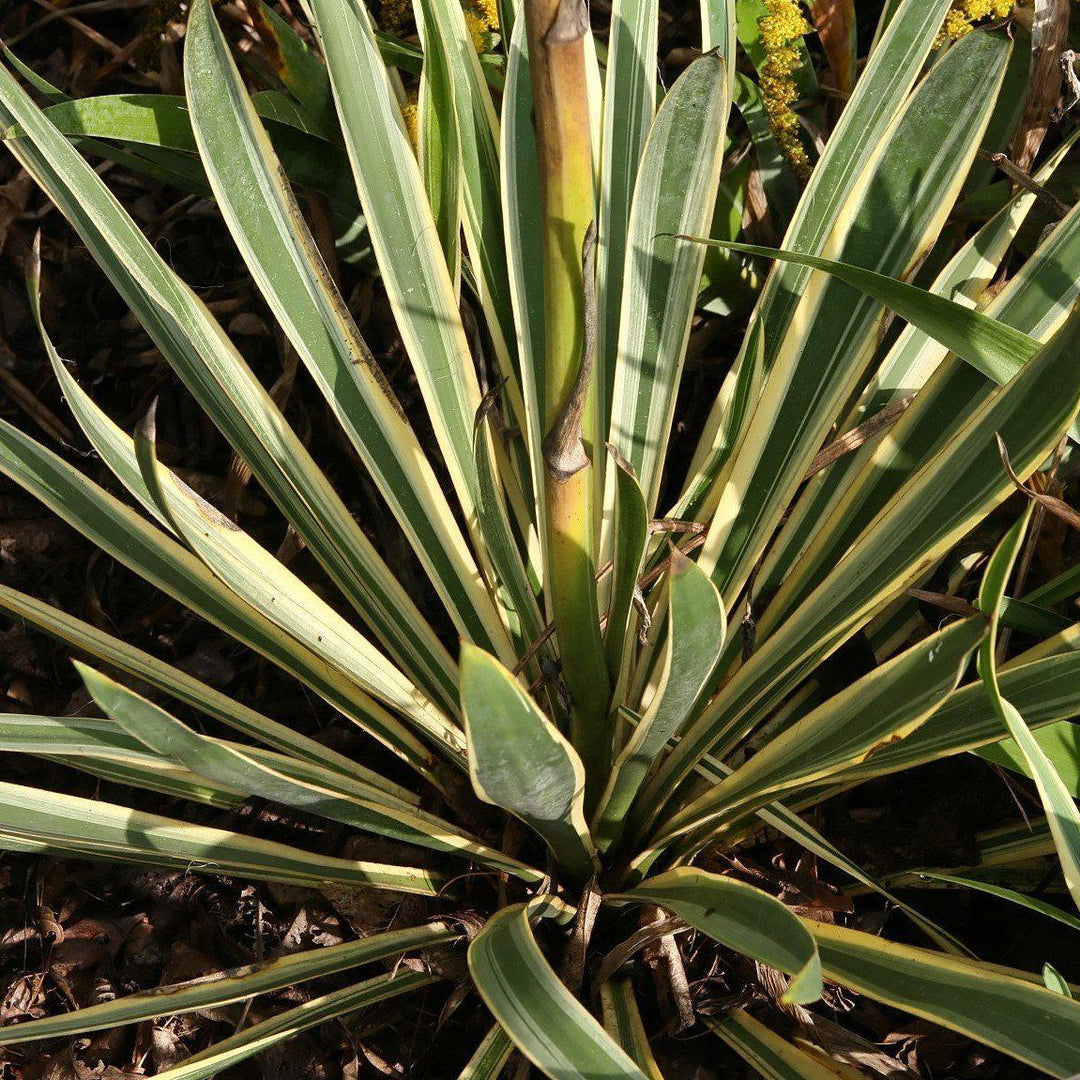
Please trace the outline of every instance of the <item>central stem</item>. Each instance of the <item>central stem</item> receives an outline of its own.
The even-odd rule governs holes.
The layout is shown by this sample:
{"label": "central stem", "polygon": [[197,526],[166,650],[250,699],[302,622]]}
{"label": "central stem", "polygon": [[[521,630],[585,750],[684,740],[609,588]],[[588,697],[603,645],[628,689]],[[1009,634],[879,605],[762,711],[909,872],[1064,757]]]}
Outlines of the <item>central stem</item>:
{"label": "central stem", "polygon": [[545,384],[542,390],[545,474],[547,561],[545,586],[550,616],[555,623],[566,685],[571,699],[571,739],[586,766],[586,802],[590,807],[606,783],[612,744],[607,720],[610,688],[599,625],[595,570],[592,466],[589,451],[593,433],[583,431],[594,349],[595,306],[591,259],[594,187],[585,48],[589,16],[582,0],[526,0],[525,6],[543,215],[543,259],[546,335]]}

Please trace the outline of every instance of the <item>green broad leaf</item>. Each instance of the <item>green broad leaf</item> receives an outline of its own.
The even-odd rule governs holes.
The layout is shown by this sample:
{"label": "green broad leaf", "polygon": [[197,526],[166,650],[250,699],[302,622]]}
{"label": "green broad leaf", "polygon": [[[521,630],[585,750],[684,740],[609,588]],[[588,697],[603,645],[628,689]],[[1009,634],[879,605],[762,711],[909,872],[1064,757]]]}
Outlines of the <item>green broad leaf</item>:
{"label": "green broad leaf", "polygon": [[635,470],[650,513],[656,504],[681,371],[704,260],[704,250],[679,234],[704,234],[709,228],[717,195],[726,125],[730,106],[727,71],[722,57],[712,53],[695,60],[666,95],[650,131],[637,176],[626,239],[626,255],[617,351],[612,378],[611,424],[608,439]]}
{"label": "green broad leaf", "polygon": [[604,1027],[614,1040],[634,1061],[649,1080],[664,1080],[650,1048],[648,1037],[637,1006],[632,979],[629,975],[617,973],[602,984],[599,993]]}
{"label": "green broad leaf", "polygon": [[608,431],[614,390],[624,278],[628,264],[628,232],[632,200],[645,147],[656,111],[657,82],[656,78],[659,17],[658,0],[615,0],[611,9],[603,109],[598,200],[597,313],[596,392],[599,431]]}
{"label": "green broad leaf", "polygon": [[438,922],[373,935],[353,942],[288,955],[259,963],[232,968],[186,982],[165,985],[59,1015],[0,1028],[0,1046],[42,1039],[64,1037],[131,1024],[168,1015],[179,1015],[207,1008],[217,1008],[363,965],[417,950],[450,944],[461,937],[459,933]]}
{"label": "green broad leaf", "polygon": [[825,976],[852,990],[968,1036],[1062,1080],[1066,1080],[1080,1071],[1080,1004],[1030,982],[1024,972],[1007,973],[1002,969],[886,941],[876,936],[842,927],[806,920],[805,925],[817,943]]}
{"label": "green broad leaf", "polygon": [[346,756],[309,737],[263,715],[184,672],[61,610],[6,586],[0,585],[0,611],[11,618],[29,622],[54,637],[161,691],[261,743],[295,758],[311,762],[345,777],[362,779],[369,785],[390,794],[399,801],[414,805],[419,802],[419,797]]}
{"label": "green broad leaf", "polygon": [[[1070,721],[1064,721],[1043,727],[1033,733],[1034,739],[1074,798],[1080,798],[1080,726]],[[1031,773],[1026,757],[1014,739],[1008,739],[991,745],[978,748],[974,751],[977,755],[989,761],[1030,777]]]}
{"label": "green broad leaf", "polygon": [[1080,919],[1054,906],[1022,893],[987,882],[935,872],[927,871],[919,876],[938,882],[984,893],[1013,903],[1076,930],[1080,930]]}
{"label": "green broad leaf", "polygon": [[204,1080],[317,1026],[361,1009],[431,985],[439,980],[439,975],[399,967],[395,972],[378,976],[312,1000],[238,1032],[157,1075],[168,1080]]}
{"label": "green broad leaf", "polygon": [[717,590],[706,573],[676,548],[670,548],[671,568],[668,580],[668,631],[663,670],[653,698],[618,758],[596,816],[593,832],[602,851],[619,841],[628,819],[635,820],[630,809],[640,788],[665,751],[668,742],[679,735],[703,689],[708,686],[724,643],[727,628],[726,615]]}
{"label": "green broad leaf", "polygon": [[159,866],[204,873],[279,882],[317,888],[329,882],[408,894],[438,897],[446,885],[446,879],[432,871],[331,857],[222,829],[201,826],[104,802],[0,781],[0,848]]}
{"label": "green broad leaf", "polygon": [[991,632],[982,644],[979,655],[979,671],[992,706],[1022,754],[1037,788],[1066,882],[1075,904],[1080,905],[1080,812],[1068,788],[1015,706],[1002,696],[996,666],[997,630],[1001,603],[1033,513],[1034,503],[1028,502],[1023,515],[1003,538],[987,564],[979,594],[979,606],[991,619]]}
{"label": "green broad leaf", "polygon": [[[613,685],[619,686],[629,658],[626,642],[633,622],[632,608],[648,540],[649,515],[645,500],[631,466],[609,445],[609,472],[614,469],[615,483],[614,519],[612,533],[612,564],[607,623],[604,642],[609,673]],[[619,700],[620,695],[614,694],[612,700]]]}
{"label": "green broad leaf", "polygon": [[513,676],[495,658],[465,643],[461,658],[461,694],[467,739],[470,776],[477,795],[486,802],[502,807],[522,820],[545,840],[559,863],[574,880],[581,883],[593,875],[594,852],[583,812],[584,770],[578,755],[556,727],[545,717]]}
{"label": "green broad leaf", "polygon": [[903,740],[933,713],[960,682],[972,654],[989,629],[986,620],[972,617],[931,635],[858,680],[770,740],[720,784],[669,819],[661,815],[657,825],[659,844],[711,822],[716,826],[800,789],[819,785],[843,775],[846,767],[872,760],[879,747]]}
{"label": "green broad leaf", "polygon": [[[207,1],[192,6],[185,48],[185,80],[196,141],[223,216],[261,291],[397,518],[461,633],[494,650],[502,631],[458,526],[418,440],[330,278],[262,128]],[[402,668],[417,672],[420,685],[451,713],[456,699],[456,672],[449,655],[345,507],[325,498],[323,514],[332,553],[326,567]]]}
{"label": "green broad leaf", "polygon": [[[194,154],[196,149],[184,100],[179,96],[159,94],[121,94],[95,96],[69,100],[46,108],[43,113],[63,135],[115,139]],[[14,125],[3,133],[6,140],[25,136],[19,125]]]}
{"label": "green broad leaf", "polygon": [[814,940],[793,912],[770,894],[737,880],[690,867],[681,867],[648,879],[621,897],[659,905],[670,911],[720,944],[786,973],[792,978],[781,1001],[791,1004],[808,1004],[818,1000],[822,992],[822,971]]}
{"label": "green broad leaf", "polygon": [[[698,561],[713,576],[727,605],[735,600],[801,484],[809,465],[844,407],[858,391],[878,345],[883,310],[877,301],[832,278],[811,274],[803,288],[789,326],[778,340],[771,340],[769,318],[764,319],[766,351],[775,349],[773,367],[767,370],[761,399],[749,422],[745,438],[722,478],[712,528]],[[966,36],[934,67],[904,105],[878,153],[868,165],[822,253],[889,277],[903,278],[913,271],[940,233],[974,156],[998,95],[1011,47],[1007,35],[980,32]],[[786,249],[801,250],[786,240]]]}
{"label": "green broad leaf", "polygon": [[[207,189],[201,170],[196,163],[189,161],[182,152],[172,152],[159,148],[133,147],[134,153],[110,143],[79,135],[71,135],[72,140],[80,150],[124,166],[136,174],[146,175],[159,182],[172,185],[201,195],[206,193]],[[0,41],[0,49],[10,65],[29,85],[48,101],[55,105],[72,102],[71,98],[36,73]],[[355,199],[351,199],[350,205],[355,205]]]}
{"label": "green broad leaf", "polygon": [[536,943],[529,919],[544,901],[507,906],[490,919],[469,946],[468,957],[470,973],[483,1001],[520,1051],[551,1080],[650,1080],[646,1075],[560,981]]}
{"label": "green broad leaf", "polygon": [[[472,449],[473,419],[480,403],[479,382],[458,309],[457,298],[423,187],[422,177],[377,45],[369,15],[360,0],[310,0],[329,73],[345,142],[384,286],[466,521],[473,522],[476,482]],[[503,656],[509,660],[509,642]]]}
{"label": "green broad leaf", "polygon": [[458,1080],[498,1080],[514,1049],[514,1045],[500,1025],[495,1024],[481,1042],[465,1067],[458,1076]]}
{"label": "green broad leaf", "polygon": [[956,428],[946,446],[915,473],[818,586],[794,611],[774,624],[771,604],[758,622],[759,648],[737,671],[687,731],[650,785],[650,799],[666,794],[687,777],[705,752],[723,756],[762,720],[772,704],[888,603],[896,598],[993,509],[1014,493],[1014,485],[1004,470],[993,440],[1000,434],[1010,450],[1017,473],[1023,480],[1040,466],[1080,408],[1080,370],[1067,360],[1075,325],[1080,325],[1078,312],[1006,387],[997,389],[974,414]]}
{"label": "green broad leaf", "polygon": [[835,1080],[837,1073],[754,1018],[740,1008],[721,1020],[708,1015],[701,1016],[704,1024],[730,1047],[757,1073],[767,1080]]}
{"label": "green broad leaf", "polygon": [[543,874],[499,853],[434,815],[412,808],[351,794],[324,785],[318,775],[303,778],[285,772],[239,748],[198,734],[161,708],[83,664],[75,663],[81,677],[98,706],[155,753],[182,763],[195,774],[239,790],[246,797],[259,797],[355,828],[430,849],[455,854],[534,884],[542,880]]}
{"label": "green broad leaf", "polygon": [[1068,983],[1050,963],[1043,964],[1043,980],[1044,984],[1048,989],[1065,997],[1071,999],[1073,996],[1071,988]]}
{"label": "green broad leaf", "polygon": [[[183,97],[163,94],[117,94],[80,98],[47,107],[43,112],[58,130],[83,149],[113,157],[112,143],[130,148],[134,170],[153,172],[154,164],[178,172],[172,183],[205,191],[205,174],[194,156],[197,151],[188,104]],[[351,221],[361,212],[355,192],[343,178],[348,176],[348,161],[343,149],[281,93],[266,90],[252,96],[253,106],[267,126],[267,133],[291,182],[324,195],[334,212]],[[8,140],[23,134],[17,124],[4,133]]]}

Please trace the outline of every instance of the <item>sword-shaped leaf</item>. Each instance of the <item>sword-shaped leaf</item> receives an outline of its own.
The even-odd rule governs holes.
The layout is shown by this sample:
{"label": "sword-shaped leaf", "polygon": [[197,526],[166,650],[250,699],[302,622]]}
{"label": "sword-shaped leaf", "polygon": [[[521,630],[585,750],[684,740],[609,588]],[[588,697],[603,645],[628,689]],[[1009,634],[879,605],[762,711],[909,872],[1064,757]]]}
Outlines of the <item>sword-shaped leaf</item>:
{"label": "sword-shaped leaf", "polygon": [[4,421],[0,421],[0,471],[22,486],[106,552],[193,611],[295,675],[362,728],[387,732],[418,770],[431,777],[432,753],[350,678],[329,667],[324,658],[231,592],[196,558],[173,539],[55,455]]}
{"label": "sword-shaped leaf", "polygon": [[721,1019],[706,1015],[701,1018],[706,1026],[723,1040],[756,1072],[767,1080],[836,1080],[836,1072],[740,1009]]}
{"label": "sword-shaped leaf", "polygon": [[500,1025],[495,1024],[478,1046],[465,1067],[458,1076],[458,1080],[497,1080],[514,1050],[513,1044]]}
{"label": "sword-shaped leaf", "polygon": [[379,51],[369,15],[361,0],[311,0],[310,6],[329,73],[348,154],[384,285],[456,492],[471,529],[474,521],[475,472],[472,448],[473,419],[480,402],[479,382],[458,309],[457,298],[423,187],[419,167]]}
{"label": "sword-shaped leaf", "polygon": [[617,760],[593,827],[601,851],[617,842],[623,832],[633,801],[647,776],[660,759],[668,742],[679,734],[703,688],[707,687],[723,648],[726,632],[726,616],[719,594],[706,573],[674,547],[670,556],[668,637],[662,676],[653,698]]}
{"label": "sword-shaped leaf", "polygon": [[376,934],[353,942],[305,951],[258,963],[227,969],[186,982],[165,985],[71,1012],[0,1028],[0,1045],[63,1037],[135,1023],[161,1016],[179,1015],[202,1009],[216,1008],[384,959],[417,950],[448,944],[459,938],[459,933],[439,922]]}
{"label": "sword-shaped leaf", "polygon": [[1029,502],[1022,516],[1003,538],[987,564],[979,594],[979,606],[990,618],[991,632],[983,643],[979,655],[979,668],[986,691],[997,714],[1023,755],[1036,785],[1060,861],[1064,877],[1074,902],[1080,907],[1080,812],[1069,790],[1018,710],[1002,695],[996,668],[997,631],[1001,603],[1034,509],[1034,504]]}
{"label": "sword-shaped leaf", "polygon": [[446,887],[445,879],[432,871],[331,857],[219,828],[198,825],[109,803],[0,781],[0,848],[163,866],[180,870],[280,882],[317,888],[329,882],[435,897]]}
{"label": "sword-shaped leaf", "polygon": [[1028,980],[1026,973],[996,968],[926,950],[893,943],[876,936],[839,926],[805,920],[805,925],[816,941],[826,977],[867,996],[971,1037],[1063,1080],[1080,1072],[1080,1004]]}
{"label": "sword-shaped leaf", "polygon": [[516,339],[505,248],[498,147],[500,140],[499,122],[459,0],[417,0],[429,39],[437,39],[449,74],[448,86],[455,115],[461,158],[462,221],[476,287],[494,349],[494,356],[516,424],[524,425],[525,417],[516,356]]}
{"label": "sword-shaped leaf", "polygon": [[[991,220],[967,241],[934,280],[929,291],[972,307],[977,307],[1027,333],[1038,326],[1037,319],[1023,323],[1014,321],[1020,313],[1010,302],[1010,297],[1030,291],[1045,297],[1043,290],[1031,287],[1031,273],[1037,272],[1042,256],[1037,256],[1023,265],[1001,295],[989,307],[983,304],[985,290],[1039,198],[1034,192],[1022,190]],[[881,431],[873,434],[857,449],[832,462],[827,469],[817,474],[797,501],[768,552],[754,583],[760,593],[774,592],[783,576],[787,575],[812,536],[821,530],[823,521],[831,524],[834,508],[873,453],[895,428],[883,423]],[[839,427],[841,434],[891,415],[886,410],[903,408],[903,401],[922,388],[948,355],[948,347],[909,321]],[[1041,185],[1048,182],[1080,136],[1080,130],[1050,156],[1033,178]]]}
{"label": "sword-shaped leaf", "polygon": [[595,385],[599,431],[608,430],[614,386],[631,204],[638,172],[656,110],[658,18],[658,0],[617,0],[612,5],[608,44],[600,156],[597,279],[597,375]]}
{"label": "sword-shaped leaf", "polygon": [[[185,47],[185,77],[194,135],[223,216],[253,276],[289,338],[390,505],[460,631],[490,649],[502,634],[498,619],[446,499],[412,429],[329,276],[240,77],[208,2],[193,4]],[[421,685],[446,708],[453,709],[457,674],[447,653],[364,534],[351,520],[348,538],[353,564],[338,565],[335,578],[405,671],[417,671]]]}
{"label": "sword-shaped leaf", "polygon": [[[233,592],[285,633],[311,643],[324,664],[408,719],[412,726],[457,761],[464,745],[460,730],[351,624],[265,549],[156,460],[153,408],[137,430],[133,452],[128,444],[124,450],[135,455],[146,491],[162,516],[213,574]],[[416,756],[415,738],[396,721],[379,725],[377,713],[370,732],[408,760]]]}
{"label": "sword-shaped leaf", "polygon": [[755,887],[731,878],[689,867],[681,867],[648,879],[620,898],[632,898],[664,907],[719,943],[788,974],[792,978],[781,1000],[793,1004],[809,1004],[819,999],[822,992],[822,971],[814,940],[793,912],[774,897]]}
{"label": "sword-shaped leaf", "polygon": [[617,973],[602,984],[599,992],[604,1026],[607,1031],[635,1062],[650,1080],[664,1080],[650,1048],[647,1034],[638,1009],[635,997],[632,978],[629,974]]}
{"label": "sword-shaped leaf", "polygon": [[679,834],[712,822],[718,825],[805,787],[822,784],[849,766],[871,759],[879,747],[899,742],[924,722],[956,687],[975,648],[988,632],[985,619],[974,617],[935,633],[855,682],[772,739],[725,780],[670,819],[660,819],[661,844]]}
{"label": "sword-shaped leaf", "polygon": [[[883,311],[879,304],[841,283],[820,274],[809,276],[785,333],[771,341],[769,319],[764,320],[766,350],[775,350],[757,407],[749,419],[745,439],[719,481],[719,502],[699,562],[711,573],[728,605],[733,603],[795,494],[815,454],[852,394],[856,392],[877,346]],[[941,230],[971,164],[1000,87],[1011,46],[1007,36],[982,32],[965,37],[935,66],[905,104],[882,147],[859,178],[857,199],[844,210],[822,252],[884,274],[902,278],[911,273]]]}
{"label": "sword-shaped leaf", "polygon": [[361,983],[319,997],[238,1032],[177,1065],[159,1072],[156,1076],[170,1080],[205,1080],[311,1028],[365,1007],[430,985],[440,978],[436,975],[401,967],[394,972],[369,979]]}
{"label": "sword-shaped leaf", "polygon": [[681,237],[685,234],[702,235],[708,231],[716,198],[730,100],[725,60],[714,53],[695,60],[669,91],[653,123],[638,172],[627,234],[619,338],[613,374],[610,441],[635,470],[650,512],[655,507],[683,361],[704,260],[704,250]]}
{"label": "sword-shaped leaf", "polygon": [[446,43],[441,34],[429,28],[430,19],[423,3],[414,8],[417,18],[417,27],[424,45],[424,58],[417,103],[417,154],[425,189],[455,290],[460,295],[462,252],[461,254],[462,166],[461,146],[454,100],[453,78]]}
{"label": "sword-shaped leaf", "polygon": [[[864,69],[812,173],[786,233],[784,247],[795,251],[824,254],[838,224],[846,226],[867,196],[861,180],[887,136],[936,39],[950,0],[906,0]],[[775,268],[766,282],[755,311],[764,331],[763,373],[770,373],[811,274],[805,267],[787,266]],[[708,435],[719,427],[724,404],[719,400],[713,407],[700,448],[704,460],[698,464],[707,472],[719,471],[712,461]],[[737,364],[743,365],[750,354],[750,340],[746,338]]]}
{"label": "sword-shaped leaf", "polygon": [[1006,387],[1000,388],[954,433],[947,446],[916,472],[806,601],[779,626],[768,625],[768,609],[757,630],[765,640],[691,726],[650,785],[652,799],[686,777],[705,752],[724,753],[758,723],[764,703],[789,690],[802,675],[833,652],[887,602],[900,594],[990,511],[1015,491],[993,444],[998,433],[1011,449],[1018,476],[1026,479],[1042,462],[1080,408],[1080,369],[1065,360],[1080,313],[1076,313]]}
{"label": "sword-shaped leaf", "polygon": [[615,495],[612,534],[612,564],[607,623],[604,643],[609,672],[613,685],[620,686],[625,662],[625,644],[632,621],[631,612],[648,540],[649,513],[632,467],[609,445],[610,470],[615,471]]}
{"label": "sword-shaped leaf", "polygon": [[539,882],[543,875],[479,842],[438,817],[415,808],[401,806],[324,786],[317,775],[304,777],[274,767],[275,763],[250,755],[234,744],[230,745],[199,734],[156,705],[92,669],[76,662],[79,673],[98,706],[134,737],[160,755],[182,763],[195,774],[239,790],[246,797],[260,797],[353,827],[422,847],[455,854],[530,882]]}
{"label": "sword-shaped leaf", "polygon": [[637,1065],[560,981],[537,945],[529,919],[544,898],[529,904],[519,904],[504,908],[487,922],[468,949],[469,970],[482,999],[519,1050],[552,1080],[649,1080]]}
{"label": "sword-shaped leaf", "polygon": [[261,714],[177,668],[59,609],[6,586],[0,585],[0,611],[11,618],[28,621],[58,640],[89,654],[262,743],[290,756],[317,764],[342,776],[358,778],[406,803],[417,804],[419,798],[352,759],[289,727]]}

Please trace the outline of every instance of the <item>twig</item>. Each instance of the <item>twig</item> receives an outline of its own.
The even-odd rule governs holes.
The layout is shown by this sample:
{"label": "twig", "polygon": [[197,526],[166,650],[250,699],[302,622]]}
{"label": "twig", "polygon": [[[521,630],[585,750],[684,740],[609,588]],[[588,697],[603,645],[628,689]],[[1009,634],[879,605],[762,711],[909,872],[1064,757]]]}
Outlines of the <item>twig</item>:
{"label": "twig", "polygon": [[856,450],[881,431],[891,426],[906,410],[914,399],[915,394],[909,394],[878,412],[861,424],[838,437],[825,447],[814,457],[803,478],[804,482],[823,470],[840,458]]}
{"label": "twig", "polygon": [[593,981],[592,990],[593,1001],[598,1001],[601,987],[638,952],[650,944],[668,935],[680,934],[690,929],[689,925],[675,915],[658,920],[636,931],[605,955]]}

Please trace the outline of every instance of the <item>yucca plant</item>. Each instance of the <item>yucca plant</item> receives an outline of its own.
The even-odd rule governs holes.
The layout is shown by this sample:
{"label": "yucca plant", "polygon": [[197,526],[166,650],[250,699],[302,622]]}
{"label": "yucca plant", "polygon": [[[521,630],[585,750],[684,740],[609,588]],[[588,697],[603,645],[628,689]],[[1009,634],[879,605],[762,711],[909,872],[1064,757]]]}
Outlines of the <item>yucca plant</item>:
{"label": "yucca plant", "polygon": [[[983,963],[830,844],[800,814],[850,786],[954,754],[980,752],[1033,777],[1046,815],[1028,834],[984,839],[987,866],[1056,852],[1069,892],[1080,901],[1076,774],[1058,770],[1080,702],[1080,627],[1053,609],[1080,589],[1074,571],[1021,598],[1007,594],[1037,515],[1070,512],[1037,478],[1058,469],[1080,401],[1073,308],[1080,293],[1080,209],[1057,220],[1018,267],[1013,241],[1071,144],[1061,144],[1022,187],[994,184],[977,151],[1006,137],[1019,103],[1000,91],[1015,50],[1007,31],[986,27],[942,45],[948,0],[888,3],[872,52],[800,192],[797,127],[780,125],[761,21],[785,6],[703,0],[703,51],[665,92],[656,84],[657,2],[617,0],[602,63],[577,0],[500,4],[501,42],[480,58],[457,0],[415,0],[421,51],[377,32],[361,0],[307,0],[317,51],[268,7],[255,21],[278,65],[242,77],[208,0],[193,0],[184,45],[185,98],[130,96],[69,101],[9,54],[0,82],[5,143],[69,221],[152,340],[337,589],[326,599],[158,461],[153,410],[129,437],[94,401],[49,340],[36,258],[29,267],[30,299],[57,381],[86,438],[126,491],[122,499],[9,423],[0,423],[0,469],[114,558],[302,684],[397,757],[393,768],[369,767],[70,614],[1,586],[0,610],[71,644],[101,718],[3,715],[0,745],[189,802],[234,808],[252,797],[410,846],[401,864],[362,862],[184,820],[66,793],[0,782],[0,841],[5,848],[170,867],[249,880],[413,894],[422,913],[416,925],[1,1029],[0,1045],[55,1038],[229,1002],[387,959],[391,966],[239,1032],[167,1071],[177,1079],[209,1076],[313,1025],[444,980],[470,980],[494,1020],[461,1076],[497,1077],[514,1049],[555,1080],[660,1076],[637,1006],[635,965],[643,948],[662,958],[682,1023],[696,1021],[682,950],[692,931],[744,1007],[695,1014],[766,1077],[833,1077],[811,1006],[834,984],[953,1029],[1057,1078],[1080,1072],[1080,1009],[1063,981]],[[115,159],[213,199],[262,294],[405,535],[445,611],[424,616],[204,304],[140,231],[80,151]],[[805,916],[722,863],[768,827],[901,908],[926,940],[918,947]],[[430,422],[431,442],[415,433],[328,273],[304,216],[304,192],[323,198],[340,237],[365,235]],[[747,332],[685,466],[669,449],[688,340],[699,304],[743,312]],[[784,242],[777,251],[741,244],[747,132]],[[869,672],[821,667],[857,635],[873,649]],[[997,210],[966,231],[944,228],[960,195]],[[940,619],[929,624],[911,591],[945,581]],[[403,79],[419,79],[415,146]],[[739,47],[763,70],[762,86],[737,71]],[[1027,635],[1031,647],[1013,656],[1000,625]],[[786,43],[801,80],[814,78],[799,44]],[[963,599],[964,579],[982,574],[976,603]]]}

